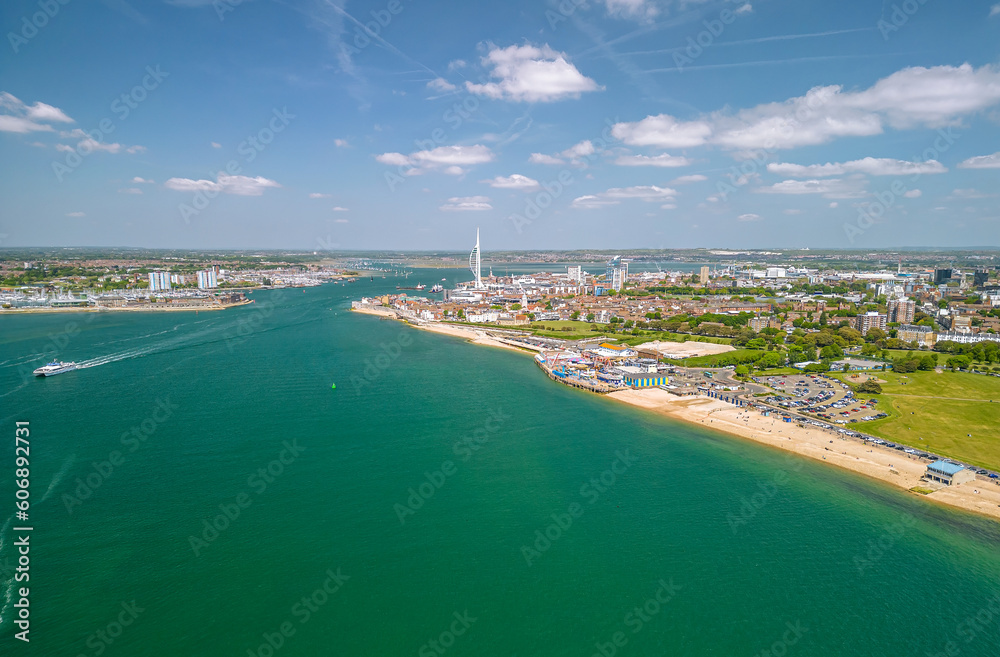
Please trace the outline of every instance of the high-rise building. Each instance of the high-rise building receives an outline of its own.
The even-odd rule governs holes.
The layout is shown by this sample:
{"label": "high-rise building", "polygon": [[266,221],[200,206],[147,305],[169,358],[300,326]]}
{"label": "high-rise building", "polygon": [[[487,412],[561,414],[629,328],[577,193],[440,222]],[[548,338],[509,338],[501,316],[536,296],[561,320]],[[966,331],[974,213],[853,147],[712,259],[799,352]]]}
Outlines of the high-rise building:
{"label": "high-rise building", "polygon": [[903,324],[909,324],[913,322],[915,311],[915,301],[907,299],[893,299],[888,302],[888,321]]}
{"label": "high-rise building", "polygon": [[952,277],[953,271],[949,268],[947,269],[935,269],[934,276],[934,285],[940,285],[950,280]]}
{"label": "high-rise building", "polygon": [[628,262],[623,260],[620,256],[615,256],[606,264],[605,281],[605,288],[619,291],[623,288],[628,275]]}
{"label": "high-rise building", "polygon": [[474,283],[475,289],[483,289],[483,287],[481,276],[481,257],[479,231],[477,227],[477,237],[475,246],[470,254],[469,265],[471,271],[475,277],[475,281]]}
{"label": "high-rise building", "polygon": [[863,335],[867,335],[870,330],[874,328],[878,328],[884,331],[887,325],[887,316],[874,311],[870,311],[863,314],[859,314],[855,319],[855,328]]}
{"label": "high-rise building", "polygon": [[197,272],[197,284],[199,289],[213,289],[218,286],[216,272],[212,269]]}
{"label": "high-rise building", "polygon": [[582,266],[569,266],[567,269],[567,273],[570,280],[577,283],[582,283]]}
{"label": "high-rise building", "polygon": [[165,272],[149,272],[148,276],[149,282],[149,291],[162,291],[171,289],[170,276]]}
{"label": "high-rise building", "polygon": [[979,287],[986,285],[989,279],[989,270],[978,270],[974,272],[974,286],[978,288]]}
{"label": "high-rise building", "polygon": [[710,269],[708,266],[702,266],[700,270],[699,280],[702,285],[706,285],[709,281]]}

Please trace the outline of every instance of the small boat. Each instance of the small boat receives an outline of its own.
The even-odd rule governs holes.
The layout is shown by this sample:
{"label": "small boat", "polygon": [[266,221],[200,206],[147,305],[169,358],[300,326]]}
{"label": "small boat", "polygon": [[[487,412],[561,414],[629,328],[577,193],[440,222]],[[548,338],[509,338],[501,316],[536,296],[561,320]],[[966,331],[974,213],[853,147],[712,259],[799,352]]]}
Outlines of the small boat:
{"label": "small boat", "polygon": [[34,370],[33,374],[36,376],[51,376],[63,373],[77,369],[78,367],[77,363],[73,362],[64,362],[54,361]]}
{"label": "small boat", "polygon": [[444,290],[443,286],[439,284],[435,284],[430,290],[431,293],[439,293],[443,291]]}

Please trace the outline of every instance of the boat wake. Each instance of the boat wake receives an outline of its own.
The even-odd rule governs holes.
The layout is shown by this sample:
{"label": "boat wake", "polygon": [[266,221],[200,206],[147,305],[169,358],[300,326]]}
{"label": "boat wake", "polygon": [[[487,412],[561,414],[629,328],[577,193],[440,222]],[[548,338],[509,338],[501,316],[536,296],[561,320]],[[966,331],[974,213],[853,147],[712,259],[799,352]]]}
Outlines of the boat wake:
{"label": "boat wake", "polygon": [[53,478],[45,493],[40,500],[39,503],[44,502],[49,498],[68,470],[75,461],[75,455],[70,455]]}

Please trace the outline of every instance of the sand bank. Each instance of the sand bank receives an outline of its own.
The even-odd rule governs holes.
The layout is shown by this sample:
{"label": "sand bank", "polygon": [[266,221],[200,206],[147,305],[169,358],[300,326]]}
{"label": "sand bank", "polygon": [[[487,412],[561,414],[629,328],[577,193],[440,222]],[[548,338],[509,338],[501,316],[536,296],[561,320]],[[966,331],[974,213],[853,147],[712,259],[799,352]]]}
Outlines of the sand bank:
{"label": "sand bank", "polygon": [[686,341],[682,343],[666,341],[653,341],[637,345],[635,349],[643,349],[657,351],[663,355],[684,358],[719,354],[736,350],[730,345],[691,341]]}
{"label": "sand bank", "polygon": [[[737,407],[719,400],[701,396],[678,397],[658,388],[637,390],[623,390],[611,393],[609,397],[680,420],[743,437],[878,479],[903,489],[938,487],[921,481],[927,465],[899,451],[866,445],[860,441],[842,438],[837,432],[811,427],[801,427],[794,423],[785,423],[773,413],[767,418],[755,410]],[[944,487],[923,497],[945,504],[1000,519],[1000,487],[980,479],[963,484]]]}

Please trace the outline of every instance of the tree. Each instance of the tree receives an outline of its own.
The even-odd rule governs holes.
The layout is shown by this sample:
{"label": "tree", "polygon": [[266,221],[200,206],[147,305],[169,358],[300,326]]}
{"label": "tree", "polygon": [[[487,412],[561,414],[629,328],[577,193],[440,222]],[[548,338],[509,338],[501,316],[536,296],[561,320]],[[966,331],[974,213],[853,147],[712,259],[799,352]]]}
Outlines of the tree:
{"label": "tree", "polygon": [[865,338],[868,342],[877,342],[887,339],[887,334],[883,330],[877,327],[870,328]]}
{"label": "tree", "polygon": [[593,322],[595,319],[595,314],[593,313],[588,313],[586,316],[586,320],[589,322]]}
{"label": "tree", "polygon": [[750,370],[747,365],[740,365],[736,367],[735,372],[736,376],[742,378],[746,378],[749,374]]}
{"label": "tree", "polygon": [[574,311],[571,315],[571,319],[574,320],[578,320],[580,313],[579,311]]}
{"label": "tree", "polygon": [[871,394],[882,394],[883,391],[881,385],[873,379],[869,379],[856,387],[856,392]]}

